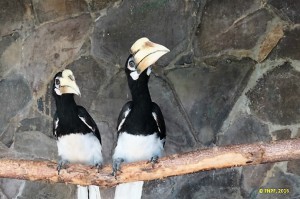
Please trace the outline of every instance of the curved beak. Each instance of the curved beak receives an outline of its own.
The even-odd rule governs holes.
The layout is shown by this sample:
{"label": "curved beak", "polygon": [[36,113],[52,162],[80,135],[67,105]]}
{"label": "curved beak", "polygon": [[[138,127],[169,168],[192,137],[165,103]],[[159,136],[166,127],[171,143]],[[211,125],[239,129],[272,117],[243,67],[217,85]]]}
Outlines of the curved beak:
{"label": "curved beak", "polygon": [[141,38],[134,43],[131,48],[131,53],[133,54],[135,62],[137,65],[137,71],[140,75],[143,71],[153,64],[161,57],[167,53],[171,51],[170,50],[164,46],[150,41],[149,39],[145,38]]}
{"label": "curved beak", "polygon": [[81,96],[80,90],[78,86],[75,81],[75,79],[72,72],[69,70],[64,70],[60,79],[60,87],[59,89],[62,94],[77,94],[75,95]]}

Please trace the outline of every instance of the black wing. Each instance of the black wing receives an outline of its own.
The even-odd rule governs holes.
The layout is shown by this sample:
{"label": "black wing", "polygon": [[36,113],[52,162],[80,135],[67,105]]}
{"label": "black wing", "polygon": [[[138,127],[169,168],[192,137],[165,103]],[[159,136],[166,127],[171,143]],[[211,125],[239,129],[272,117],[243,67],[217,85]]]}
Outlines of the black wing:
{"label": "black wing", "polygon": [[160,139],[165,139],[166,137],[166,129],[163,115],[159,107],[156,103],[152,102],[152,114],[155,120],[159,130],[159,133]]}
{"label": "black wing", "polygon": [[78,115],[79,117],[88,128],[91,129],[91,130],[98,139],[100,142],[101,145],[101,138],[99,130],[95,122],[88,112],[87,112],[85,108],[81,106],[77,106],[78,108]]}
{"label": "black wing", "polygon": [[132,101],[127,102],[124,106],[123,106],[118,118],[117,124],[117,128],[118,132],[120,130],[122,126],[125,121],[126,118],[132,108]]}
{"label": "black wing", "polygon": [[56,112],[55,113],[53,117],[53,134],[55,137],[56,139],[58,137],[57,132],[57,130],[59,119]]}

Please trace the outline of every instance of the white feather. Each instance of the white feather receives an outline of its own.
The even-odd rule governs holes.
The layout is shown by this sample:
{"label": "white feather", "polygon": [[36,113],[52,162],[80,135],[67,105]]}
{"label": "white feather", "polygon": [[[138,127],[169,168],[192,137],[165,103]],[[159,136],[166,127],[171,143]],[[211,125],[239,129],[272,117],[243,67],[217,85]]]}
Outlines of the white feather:
{"label": "white feather", "polygon": [[161,133],[161,130],[158,123],[157,118],[157,116],[155,112],[152,112],[152,115],[154,119],[156,122],[158,128]]}
{"label": "white feather", "polygon": [[61,94],[62,96],[62,94],[58,88],[53,89],[55,90],[56,94],[60,96]]}
{"label": "white feather", "polygon": [[131,76],[133,80],[137,80],[138,79],[140,74],[136,71],[132,72],[131,71],[130,76]]}
{"label": "white feather", "polygon": [[91,165],[95,165],[96,163],[103,162],[102,151],[101,153],[102,147],[99,141],[96,136],[92,133],[84,134],[80,134],[76,133],[78,134],[71,134],[62,136],[58,138],[57,144],[58,150],[58,155],[63,159],[61,160],[66,160],[73,163],[81,163]]}
{"label": "white feather", "polygon": [[136,181],[138,182],[127,183],[121,184],[116,187],[114,199],[140,199],[142,195],[142,191],[143,183],[145,182],[141,181]]}
{"label": "white feather", "polygon": [[58,117],[55,121],[54,134],[56,137],[57,135],[57,134],[56,130],[58,126],[59,119]]}
{"label": "white feather", "polygon": [[[86,134],[71,134],[62,136],[58,138],[57,144],[58,150],[58,155],[63,159],[61,160],[66,160],[73,163],[80,163],[84,164],[93,165],[103,162],[102,151],[101,153],[102,147],[99,141],[96,136],[92,133]],[[87,186],[89,187],[81,186],[77,186],[77,199],[101,199],[99,187],[95,186]]]}
{"label": "white feather", "polygon": [[147,74],[149,77],[152,71],[151,67],[148,67],[147,70]]}
{"label": "white feather", "polygon": [[163,143],[161,139],[155,134],[145,136],[141,135],[138,136],[129,134],[126,132],[122,132],[124,133],[120,133],[113,157],[115,159],[120,158],[124,159],[125,162],[132,162],[144,160],[150,160],[152,156],[156,156],[161,157],[163,152]]}
{"label": "white feather", "polygon": [[117,129],[119,131],[121,128],[126,119],[126,118],[131,110],[131,109],[128,108],[125,112],[124,115],[124,117],[120,123]]}
{"label": "white feather", "polygon": [[84,122],[83,123],[87,126],[94,132],[95,130],[95,128],[91,127],[86,121],[84,117],[80,117],[79,115],[80,120]]}
{"label": "white feather", "polygon": [[[122,158],[126,162],[132,162],[144,160],[150,160],[154,156],[161,157],[163,152],[163,141],[155,134],[145,136],[139,135],[140,136],[128,134],[127,131],[119,134],[117,145],[114,152],[113,159]],[[139,182],[121,184],[116,187],[115,195],[115,199],[141,199],[142,193],[143,181],[137,181]]]}
{"label": "white feather", "polygon": [[88,187],[89,191],[89,199],[101,199],[100,190],[98,186],[91,185]]}
{"label": "white feather", "polygon": [[88,199],[88,187],[77,185],[77,199]]}

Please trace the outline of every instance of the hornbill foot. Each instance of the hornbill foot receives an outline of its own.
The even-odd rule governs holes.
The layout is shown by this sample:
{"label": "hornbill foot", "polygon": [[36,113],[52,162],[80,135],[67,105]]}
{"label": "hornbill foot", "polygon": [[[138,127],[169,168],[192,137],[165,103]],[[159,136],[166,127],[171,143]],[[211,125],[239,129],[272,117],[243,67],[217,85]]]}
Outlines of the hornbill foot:
{"label": "hornbill foot", "polygon": [[100,171],[102,168],[102,163],[100,162],[98,163],[96,163],[95,166],[98,172],[99,174],[100,172]]}
{"label": "hornbill foot", "polygon": [[120,166],[123,161],[124,163],[124,159],[120,158],[116,158],[118,159],[114,159],[113,162],[113,168],[112,177],[113,175],[116,179],[117,173],[118,171],[121,172],[120,169],[121,167]]}
{"label": "hornbill foot", "polygon": [[152,157],[151,158],[148,162],[149,163],[153,164],[152,165],[152,168],[154,168],[154,165],[159,162],[158,161],[159,157],[156,155]]}
{"label": "hornbill foot", "polygon": [[58,174],[59,176],[61,169],[65,169],[66,168],[66,164],[70,163],[68,162],[70,161],[60,159],[58,162],[57,168]]}

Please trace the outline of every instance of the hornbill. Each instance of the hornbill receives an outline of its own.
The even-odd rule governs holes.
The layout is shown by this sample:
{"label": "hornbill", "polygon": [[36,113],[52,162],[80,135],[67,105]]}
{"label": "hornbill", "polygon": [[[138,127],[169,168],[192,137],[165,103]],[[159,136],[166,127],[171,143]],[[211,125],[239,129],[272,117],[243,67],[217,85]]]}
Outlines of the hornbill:
{"label": "hornbill", "polygon": [[[100,169],[103,161],[101,140],[100,133],[96,124],[93,119],[84,107],[77,105],[74,99],[74,94],[80,96],[80,90],[76,83],[75,78],[71,70],[66,69],[61,72],[59,72],[55,75],[53,83],[53,94],[56,105],[56,111],[54,115],[53,126],[53,133],[57,140],[58,153],[59,159],[57,169],[59,174],[60,170],[68,163],[80,163],[95,166]],[[78,185],[77,194],[78,199],[101,199],[99,186],[90,186],[86,187]]]}
{"label": "hornbill", "polygon": [[[146,38],[141,38],[134,43],[131,48],[131,53],[128,58],[125,65],[125,72],[127,76],[128,84],[132,97],[132,101],[127,102],[122,108],[117,121],[117,132],[118,136],[117,143],[113,156],[113,175],[116,176],[122,162],[132,162],[144,160],[148,160],[153,164],[162,156],[166,135],[165,123],[164,120],[163,115],[158,105],[152,101],[148,87],[148,82],[151,71],[151,65],[155,63],[160,57],[169,52],[169,49],[161,45],[152,42]],[[121,184],[116,187],[115,195],[115,199],[132,199],[141,198],[142,192],[143,181]]]}

